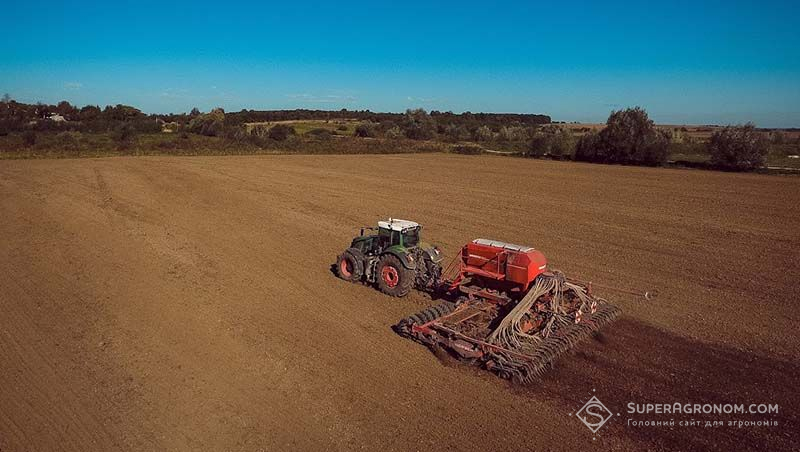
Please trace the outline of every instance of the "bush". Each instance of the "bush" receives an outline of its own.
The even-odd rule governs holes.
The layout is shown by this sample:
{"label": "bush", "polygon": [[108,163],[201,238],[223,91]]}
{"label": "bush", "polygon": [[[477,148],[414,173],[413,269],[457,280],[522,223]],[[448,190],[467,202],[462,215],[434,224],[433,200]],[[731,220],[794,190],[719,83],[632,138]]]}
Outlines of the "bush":
{"label": "bush", "polygon": [[551,136],[549,155],[560,159],[565,157],[572,158],[574,151],[575,141],[571,132],[565,128],[558,127],[556,131]]}
{"label": "bush", "polygon": [[770,140],[773,144],[777,145],[781,145],[785,143],[786,141],[786,136],[784,132],[780,131],[775,131],[770,134]]}
{"label": "bush", "polygon": [[371,123],[362,123],[357,126],[354,132],[354,137],[368,137],[373,138],[377,135],[375,125]]}
{"label": "bush", "polygon": [[444,129],[444,134],[447,140],[447,141],[456,142],[464,140],[468,140],[470,137],[469,131],[467,129],[464,125],[452,123],[447,125]]}
{"label": "bush", "polygon": [[248,133],[245,126],[242,125],[238,126],[233,126],[225,128],[222,135],[225,140],[236,145],[241,145],[250,141],[251,139],[251,134]]}
{"label": "bush", "polygon": [[55,132],[62,131],[68,127],[66,124],[59,122],[52,121],[48,119],[40,119],[28,126],[31,127],[35,130],[41,132]]}
{"label": "bush", "polygon": [[23,121],[17,118],[10,118],[6,119],[0,119],[0,134],[7,135],[12,132],[21,132],[25,130],[24,123]]}
{"label": "bush", "polygon": [[269,135],[270,126],[266,124],[256,124],[250,127],[249,132],[252,136],[255,136],[261,138],[267,138]]}
{"label": "bush", "polygon": [[79,149],[79,140],[80,134],[77,132],[70,132],[66,131],[60,133],[56,135],[55,140],[55,144],[61,149],[66,150],[75,151]]}
{"label": "bush", "polygon": [[403,133],[399,126],[396,125],[390,128],[389,128],[384,132],[384,136],[389,139],[398,139],[402,137]]}
{"label": "bush", "polygon": [[723,169],[737,171],[744,171],[756,169],[764,165],[768,147],[768,143],[751,122],[741,126],[728,126],[712,134],[709,143],[708,148],[712,164]]}
{"label": "bush", "polygon": [[135,130],[131,124],[127,123],[122,123],[117,126],[112,134],[112,137],[117,144],[119,149],[125,149],[129,148],[132,144],[134,140],[136,134]]}
{"label": "bush", "polygon": [[80,130],[85,133],[104,133],[113,130],[114,123],[110,121],[103,119],[96,119],[92,120],[82,121],[80,124]]}
{"label": "bush", "polygon": [[90,121],[94,121],[100,119],[102,112],[100,108],[96,106],[87,105],[80,109],[78,115],[78,119],[83,122]]}
{"label": "bush", "polygon": [[336,132],[328,129],[322,128],[313,128],[304,134],[309,137],[323,140],[327,140],[331,139],[333,135],[336,135]]}
{"label": "bush", "polygon": [[35,131],[31,130],[26,130],[28,131],[24,131],[21,135],[22,139],[24,145],[30,147],[35,145],[37,140],[37,135]]}
{"label": "bush", "polygon": [[208,136],[220,136],[223,134],[225,123],[225,114],[223,109],[217,108],[206,114],[200,114],[190,121],[188,127],[190,132]]}
{"label": "bush", "polygon": [[504,126],[499,129],[498,138],[500,141],[517,142],[522,141],[526,141],[529,137],[528,131],[524,127],[514,126],[509,127]]}
{"label": "bush", "polygon": [[571,157],[574,150],[574,139],[571,132],[566,128],[559,126],[548,126],[536,130],[532,139],[531,138],[529,155],[536,156],[548,155],[560,159],[564,157]]}
{"label": "bush", "polygon": [[143,118],[130,121],[132,128],[138,133],[149,134],[162,133],[162,126],[159,122],[154,119],[150,118]]}
{"label": "bush", "polygon": [[658,130],[648,116],[645,110],[637,107],[612,112],[607,121],[606,127],[597,134],[588,134],[581,139],[576,147],[575,154],[576,159],[590,162],[635,164],[653,166],[663,164],[668,156],[669,138],[665,132]]}
{"label": "bush", "polygon": [[549,148],[549,141],[548,136],[542,133],[538,133],[531,139],[529,148],[530,148],[528,155],[530,156],[539,157],[544,156],[548,152]]}
{"label": "bush", "polygon": [[269,129],[268,136],[271,139],[278,141],[285,141],[288,137],[296,134],[294,127],[284,124],[278,124]]}
{"label": "bush", "polygon": [[484,125],[477,128],[473,133],[473,139],[476,141],[490,141],[494,138],[494,134],[489,127]]}
{"label": "bush", "polygon": [[436,121],[423,109],[416,109],[414,110],[408,109],[404,116],[401,125],[403,131],[408,138],[416,140],[429,140],[435,137],[436,129]]}
{"label": "bush", "polygon": [[590,161],[590,156],[594,155],[600,146],[600,138],[599,133],[592,131],[585,134],[579,138],[575,146],[575,159],[578,160]]}

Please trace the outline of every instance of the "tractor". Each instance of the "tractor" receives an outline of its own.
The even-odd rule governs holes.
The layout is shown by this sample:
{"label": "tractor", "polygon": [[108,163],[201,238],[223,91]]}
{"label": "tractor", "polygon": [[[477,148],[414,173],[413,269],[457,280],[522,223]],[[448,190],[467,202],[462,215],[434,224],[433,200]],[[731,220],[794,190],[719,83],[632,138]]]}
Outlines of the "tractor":
{"label": "tractor", "polygon": [[[378,221],[378,228],[361,228],[361,233],[337,259],[336,274],[347,281],[372,283],[389,296],[404,297],[412,287],[429,294],[439,303],[400,321],[394,328],[397,333],[436,350],[443,349],[458,358],[481,366],[503,377],[522,382],[533,381],[553,365],[556,358],[573,349],[620,315],[620,309],[593,293],[592,284],[569,278],[559,271],[551,269],[544,254],[532,247],[479,238],[467,243],[443,270],[443,255],[437,247],[420,242],[420,224],[405,220]],[[365,236],[366,229],[376,232]]]}
{"label": "tractor", "polygon": [[[359,236],[354,238],[349,246],[337,259],[336,272],[339,277],[349,282],[364,282],[376,285],[381,292],[394,297],[402,297],[408,294],[412,287],[422,291],[430,291],[439,281],[442,269],[441,262],[443,257],[438,247],[426,244],[420,240],[421,225],[412,221],[391,218],[387,221],[379,221],[377,227],[362,227]],[[365,231],[373,232],[365,235]]]}

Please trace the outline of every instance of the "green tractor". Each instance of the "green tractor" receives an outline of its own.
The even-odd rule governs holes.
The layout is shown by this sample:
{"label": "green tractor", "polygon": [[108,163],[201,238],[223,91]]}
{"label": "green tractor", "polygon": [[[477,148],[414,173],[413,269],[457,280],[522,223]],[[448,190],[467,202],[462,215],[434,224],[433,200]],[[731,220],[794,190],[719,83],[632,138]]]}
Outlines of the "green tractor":
{"label": "green tractor", "polygon": [[[338,256],[335,268],[338,276],[346,281],[376,284],[383,293],[397,297],[406,296],[412,287],[426,291],[434,290],[438,285],[442,271],[441,263],[443,256],[437,247],[428,245],[420,241],[421,226],[415,222],[391,218],[387,221],[378,221],[378,228],[370,227],[361,228],[361,234],[353,239],[350,247]],[[365,230],[374,232],[365,236]]]}

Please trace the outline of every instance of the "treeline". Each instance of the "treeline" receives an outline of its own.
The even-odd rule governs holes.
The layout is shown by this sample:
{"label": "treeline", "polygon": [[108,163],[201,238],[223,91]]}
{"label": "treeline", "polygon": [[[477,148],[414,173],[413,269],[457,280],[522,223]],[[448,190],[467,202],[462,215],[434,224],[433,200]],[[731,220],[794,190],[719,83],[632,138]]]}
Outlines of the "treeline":
{"label": "treeline", "polygon": [[[671,154],[682,154],[687,150],[696,155],[708,155],[707,167],[734,170],[748,170],[764,167],[771,146],[791,147],[782,132],[774,131],[768,134],[751,124],[717,129],[708,141],[700,142],[686,138],[682,131],[657,127],[644,109],[638,107],[612,112],[601,131],[575,130],[560,124],[551,124],[550,116],[529,114],[427,112],[421,109],[408,110],[403,113],[378,113],[367,110],[291,110],[226,112],[220,108],[204,113],[195,108],[187,114],[146,114],[134,107],[125,105],[75,107],[65,100],[55,105],[18,103],[6,95],[0,102],[0,136],[13,134],[6,143],[30,149],[53,146],[69,149],[81,149],[90,141],[89,136],[106,137],[120,150],[136,148],[139,134],[153,136],[170,131],[178,140],[161,140],[158,145],[164,149],[181,149],[190,145],[189,135],[212,139],[220,146],[230,148],[243,147],[268,150],[322,146],[330,146],[331,138],[345,136],[386,141],[387,149],[403,140],[422,144],[437,142],[460,153],[473,154],[487,150],[515,155],[619,164],[658,166],[666,163]],[[290,121],[322,121],[318,127],[298,133]],[[378,146],[347,140],[351,147],[362,149]]]}
{"label": "treeline", "polygon": [[[122,122],[135,122],[151,119],[154,124],[157,120],[187,125],[203,113],[195,108],[190,113],[167,114],[146,114],[134,107],[120,104],[102,107],[89,105],[80,108],[64,101],[51,105],[41,103],[33,104],[20,103],[6,95],[0,102],[0,131],[19,131],[30,128],[48,128],[47,123],[38,124],[55,116],[59,119],[50,123],[61,122],[61,117],[66,122],[93,123],[96,129],[103,129],[102,125],[112,125]],[[276,110],[270,111],[242,110],[238,112],[226,112],[225,118],[227,126],[234,126],[250,123],[298,120],[326,120],[349,119],[376,123],[401,123],[407,118],[407,113],[384,113],[367,110],[351,110],[343,109],[335,111],[300,109],[294,110]],[[434,110],[427,114],[431,119],[438,132],[444,132],[446,127],[462,126],[469,131],[484,126],[497,130],[504,126],[514,126],[527,127],[551,123],[551,117],[539,114],[477,113],[467,112],[463,113],[441,112]]]}
{"label": "treeline", "polygon": [[0,136],[12,132],[37,131],[78,131],[92,133],[99,133],[111,131],[124,127],[133,129],[142,133],[155,133],[161,131],[161,122],[156,115],[148,115],[133,107],[119,104],[114,106],[109,105],[102,109],[98,106],[89,105],[79,108],[66,101],[62,101],[55,105],[41,104],[24,104],[11,99],[6,95],[0,102]]}
{"label": "treeline", "polygon": [[[297,120],[325,120],[352,119],[376,123],[393,122],[397,123],[404,118],[405,113],[389,113],[373,112],[369,110],[351,110],[343,109],[335,111],[300,109],[294,110],[274,110],[268,111],[246,110],[225,113],[231,124],[238,124],[264,122],[273,122]],[[428,114],[438,124],[445,125],[456,124],[476,128],[483,125],[494,128],[510,125],[529,126],[548,124],[552,121],[549,116],[540,114],[482,113],[466,112],[462,113],[444,112],[433,110]],[[190,115],[159,115],[162,119],[170,121],[186,121],[199,112],[195,110]]]}
{"label": "treeline", "polygon": [[295,120],[355,120],[364,123],[356,136],[371,137],[382,135],[392,139],[401,136],[412,139],[425,140],[440,138],[451,141],[466,140],[482,140],[493,134],[508,135],[508,130],[526,130],[551,122],[550,116],[538,114],[486,113],[459,113],[432,111],[428,113],[421,109],[409,110],[404,113],[383,113],[366,110],[351,110],[343,109],[334,111],[299,109],[266,111],[246,110],[231,113],[217,108],[205,114],[196,108],[189,113],[169,114],[146,114],[134,107],[121,104],[103,107],[89,105],[79,108],[64,100],[55,105],[19,103],[6,94],[0,103],[0,136],[9,132],[38,131],[73,131],[93,133],[112,132],[124,128],[131,129],[137,133],[155,133],[161,131],[165,124],[170,124],[171,129],[212,136],[231,135],[251,123],[270,123]]}
{"label": "treeline", "polygon": [[[478,113],[467,112],[459,113],[434,111],[428,112],[422,109],[412,109],[402,113],[384,113],[367,110],[350,110],[344,109],[333,111],[300,109],[267,111],[243,110],[236,112],[225,112],[221,109],[215,109],[205,114],[195,109],[188,114],[154,115],[165,121],[188,125],[204,116],[218,120],[220,111],[224,113],[224,127],[229,129],[247,124],[260,123],[271,123],[287,121],[316,120],[330,121],[345,120],[355,120],[363,123],[357,131],[356,136],[396,138],[402,136],[412,139],[425,140],[440,138],[451,141],[478,139],[487,135],[486,130],[501,133],[504,128],[530,129],[551,122],[551,118],[544,114]],[[218,132],[223,128],[221,123],[212,128]]]}

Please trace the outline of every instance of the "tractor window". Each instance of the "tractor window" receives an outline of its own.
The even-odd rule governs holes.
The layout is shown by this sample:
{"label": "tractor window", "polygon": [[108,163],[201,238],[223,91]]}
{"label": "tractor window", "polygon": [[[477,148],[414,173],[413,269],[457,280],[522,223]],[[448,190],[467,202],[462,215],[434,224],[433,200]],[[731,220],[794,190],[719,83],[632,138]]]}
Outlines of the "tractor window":
{"label": "tractor window", "polygon": [[404,232],[403,241],[405,247],[414,247],[418,246],[419,242],[419,228],[415,228],[413,229],[409,229]]}
{"label": "tractor window", "polygon": [[379,241],[385,246],[390,246],[396,244],[395,242],[399,239],[396,232],[389,229],[379,228]]}
{"label": "tractor window", "polygon": [[[381,241],[391,246],[400,245],[401,233],[398,231],[380,228],[379,231],[379,236]],[[403,233],[403,242],[405,246],[416,246],[418,242],[418,229],[411,230],[408,230]]]}
{"label": "tractor window", "polygon": [[372,244],[373,240],[372,238],[365,238],[367,239],[357,240],[359,241],[354,241],[354,247],[366,254],[371,251]]}

